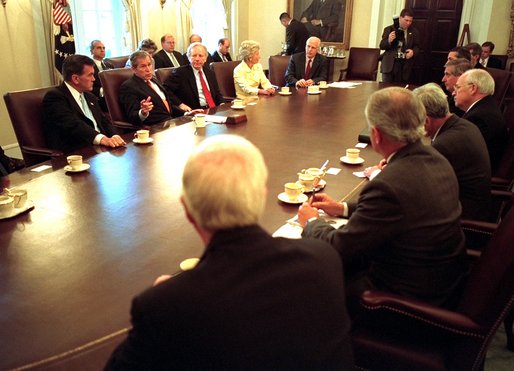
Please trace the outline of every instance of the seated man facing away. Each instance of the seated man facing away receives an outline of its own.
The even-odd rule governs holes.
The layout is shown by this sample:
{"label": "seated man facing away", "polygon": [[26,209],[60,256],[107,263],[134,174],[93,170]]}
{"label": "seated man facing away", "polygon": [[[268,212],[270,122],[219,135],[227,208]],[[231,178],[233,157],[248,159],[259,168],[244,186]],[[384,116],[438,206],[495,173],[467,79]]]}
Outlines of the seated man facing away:
{"label": "seated man facing away", "polygon": [[154,75],[154,71],[150,55],[144,51],[136,51],[130,55],[131,68],[135,75],[123,82],[120,88],[120,101],[125,111],[126,116],[131,123],[135,125],[150,125],[163,122],[181,114],[178,108],[174,107],[170,98],[164,87],[161,83]]}
{"label": "seated man facing away", "polygon": [[486,143],[488,150],[493,174],[501,159],[507,145],[508,139],[508,134],[504,118],[496,100],[493,96],[495,85],[494,79],[487,71],[475,68],[464,72],[458,79],[453,94],[454,94],[456,106],[465,112],[462,118],[468,120],[477,126],[482,134]]}
{"label": "seated man facing away", "polygon": [[94,61],[89,57],[76,54],[68,57],[63,62],[62,71],[64,82],[59,86],[47,93],[43,100],[43,127],[46,140],[49,147],[67,153],[85,147],[93,145],[101,145],[111,147],[118,147],[126,144],[122,138],[116,134],[111,122],[105,117],[98,103],[97,99],[92,93],[94,78]]}
{"label": "seated man facing away", "polygon": [[459,185],[459,197],[462,207],[462,218],[480,220],[487,220],[490,211],[491,181],[491,172],[487,146],[478,128],[470,122],[450,113],[445,93],[437,84],[429,83],[414,90],[414,95],[420,99],[426,109],[427,117],[425,124],[425,130],[432,141],[432,145],[449,161],[455,172]]}
{"label": "seated man facing away", "polygon": [[133,327],[124,342],[116,349],[105,370],[172,370],[353,370],[351,345],[348,335],[350,324],[346,310],[342,266],[336,251],[323,241],[273,238],[257,224],[265,208],[267,171],[262,155],[257,148],[244,138],[232,135],[218,135],[207,139],[196,148],[186,163],[183,175],[183,192],[181,199],[186,215],[205,245],[205,250],[196,267],[171,278],[160,276],[155,285],[134,298],[131,311]]}
{"label": "seated man facing away", "polygon": [[327,58],[319,53],[318,52],[321,41],[316,37],[309,37],[305,46],[305,52],[298,53],[291,56],[287,69],[285,77],[286,83],[287,86],[306,87],[316,84],[323,80],[327,82],[328,74],[328,65]]}
{"label": "seated man facing away", "polygon": [[[368,182],[362,190],[357,203],[338,203],[325,194],[316,194],[311,206],[306,203],[299,208],[299,221],[304,227],[303,236],[317,238],[331,243],[341,256],[347,276],[347,291],[352,301],[367,289],[374,288],[421,300],[439,306],[452,307],[458,299],[460,286],[465,280],[467,269],[463,232],[460,227],[461,210],[457,179],[449,162],[435,149],[422,143],[421,139],[424,135],[425,110],[421,102],[407,89],[393,87],[377,91],[370,96],[365,111],[373,149],[387,159],[387,165],[373,180]],[[331,215],[349,216],[348,224],[337,229],[318,217],[318,208]]]}
{"label": "seated man facing away", "polygon": [[213,108],[224,102],[221,92],[220,92],[214,72],[207,67],[206,63],[208,52],[205,46],[200,43],[193,43],[188,47],[187,54],[190,64],[179,67],[173,71],[170,77],[165,81],[164,86],[167,89],[173,104],[177,106],[183,111],[189,112],[195,109],[206,109]]}

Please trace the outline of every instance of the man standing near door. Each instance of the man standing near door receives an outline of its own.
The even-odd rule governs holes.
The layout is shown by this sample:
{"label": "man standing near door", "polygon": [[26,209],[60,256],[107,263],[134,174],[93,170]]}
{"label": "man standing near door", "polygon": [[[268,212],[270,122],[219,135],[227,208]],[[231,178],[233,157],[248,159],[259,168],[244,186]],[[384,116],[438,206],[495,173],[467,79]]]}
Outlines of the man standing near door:
{"label": "man standing near door", "polygon": [[403,9],[400,14],[400,18],[394,19],[393,25],[388,26],[384,29],[380,45],[380,49],[385,51],[382,55],[381,69],[383,82],[393,82],[406,83],[410,82],[411,73],[415,58],[419,52],[419,46],[420,38],[418,30],[412,26],[414,16],[412,10],[408,9]]}

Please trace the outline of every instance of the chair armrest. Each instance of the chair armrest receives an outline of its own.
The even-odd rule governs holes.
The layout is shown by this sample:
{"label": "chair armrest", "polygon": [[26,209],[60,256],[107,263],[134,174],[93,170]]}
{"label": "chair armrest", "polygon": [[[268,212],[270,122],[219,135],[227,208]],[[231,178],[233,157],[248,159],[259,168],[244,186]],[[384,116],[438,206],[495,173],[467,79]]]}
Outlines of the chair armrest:
{"label": "chair armrest", "polygon": [[236,99],[236,97],[228,96],[223,96],[224,101],[227,102],[231,102]]}
{"label": "chair armrest", "polygon": [[[468,317],[456,312],[437,307],[414,299],[402,297],[391,293],[374,290],[370,291],[365,291],[361,296],[361,305],[364,310],[366,315],[381,314],[396,316],[407,317],[413,321],[426,326],[433,327],[455,334],[480,338],[483,338],[481,327]],[[392,323],[398,323],[397,319]]]}
{"label": "chair armrest", "polygon": [[142,127],[139,127],[130,123],[122,121],[117,121],[113,120],[112,123],[114,127],[126,130],[131,130],[135,131],[140,129]]}
{"label": "chair armrest", "polygon": [[508,190],[506,189],[508,189],[510,184],[511,184],[511,181],[508,180],[503,178],[497,177],[492,177],[491,179],[491,183],[492,189]]}
{"label": "chair armrest", "polygon": [[40,147],[24,146],[22,148],[23,152],[25,152],[32,155],[36,155],[50,157],[58,157],[63,155],[64,154],[60,151],[55,150],[47,148]]}

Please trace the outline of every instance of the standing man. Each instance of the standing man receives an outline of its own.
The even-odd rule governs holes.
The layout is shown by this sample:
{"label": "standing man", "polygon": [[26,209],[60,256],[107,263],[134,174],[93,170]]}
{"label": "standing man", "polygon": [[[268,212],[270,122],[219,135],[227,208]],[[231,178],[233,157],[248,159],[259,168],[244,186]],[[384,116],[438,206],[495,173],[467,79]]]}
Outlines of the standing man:
{"label": "standing man", "polygon": [[484,138],[489,152],[492,173],[494,173],[502,157],[504,151],[507,145],[508,135],[503,115],[494,96],[493,98],[495,84],[494,80],[488,72],[480,69],[475,68],[465,72],[459,77],[455,86],[454,94],[456,105],[466,113],[461,117],[468,120],[478,127]]}
{"label": "standing man", "polygon": [[227,38],[223,38],[218,41],[218,50],[212,53],[212,61],[215,62],[223,62],[232,61],[232,59],[229,52],[230,46],[230,40]]}
{"label": "standing man", "polygon": [[485,69],[485,67],[480,63],[480,59],[482,52],[482,48],[479,43],[473,42],[468,44],[464,47],[470,52],[471,61],[473,68],[480,69]]}
{"label": "standing man", "polygon": [[339,16],[341,12],[341,5],[339,1],[333,0],[313,0],[311,4],[305,9],[301,15],[300,22],[305,25],[310,35],[325,40],[328,32],[328,26],[337,25],[339,21]]}
{"label": "standing man", "polygon": [[146,51],[137,51],[131,54],[130,59],[131,67],[134,74],[131,78],[123,82],[120,88],[120,101],[123,107],[128,120],[133,124],[138,126],[155,124],[163,122],[181,114],[181,112],[172,104],[171,100],[164,87],[154,75],[151,56]]}
{"label": "standing man", "polygon": [[175,51],[175,40],[172,34],[166,34],[161,37],[161,45],[162,49],[158,52],[153,55],[155,62],[155,68],[178,67],[187,64],[187,62],[184,58],[181,53]]}
{"label": "standing man", "polygon": [[306,44],[309,37],[309,33],[307,29],[304,24],[290,17],[289,14],[284,12],[280,16],[280,21],[283,26],[286,27],[286,40],[287,48],[284,55],[290,55],[302,52],[304,47]]}
{"label": "standing man", "polygon": [[438,150],[451,164],[456,174],[459,186],[459,197],[462,207],[462,218],[477,220],[487,220],[490,213],[491,199],[491,172],[487,146],[478,128],[470,122],[449,112],[446,96],[442,89],[435,83],[430,83],[417,88],[412,92],[422,101],[427,113],[425,129],[432,142],[432,146]]}
{"label": "standing man", "polygon": [[92,55],[93,59],[95,63],[94,70],[94,79],[93,88],[92,92],[98,99],[100,106],[104,112],[108,112],[107,106],[104,97],[103,89],[98,75],[100,71],[111,69],[114,69],[114,67],[109,61],[105,60],[105,47],[103,43],[99,40],[93,40],[90,45],[90,51]]}
{"label": "standing man", "polygon": [[444,75],[442,79],[446,89],[447,100],[449,105],[450,112],[454,113],[461,118],[465,112],[459,108],[455,104],[455,100],[453,94],[458,79],[463,73],[472,68],[471,64],[468,59],[462,58],[457,59],[448,60],[448,61],[445,65]]}
{"label": "standing man", "polygon": [[398,22],[386,27],[383,32],[380,44],[380,49],[385,51],[382,56],[381,64],[382,82],[390,82],[409,83],[415,56],[419,53],[419,46],[420,38],[418,30],[412,26],[414,14],[410,9],[402,9]]}
{"label": "standing man", "polygon": [[43,99],[43,127],[46,140],[50,148],[57,149],[65,153],[69,153],[80,148],[93,145],[101,145],[109,147],[120,147],[126,144],[120,136],[115,134],[115,131],[110,121],[104,115],[95,96],[91,93],[94,81],[94,70],[95,62],[89,57],[77,54],[68,57],[63,61],[62,70],[64,82],[59,86],[49,91]]}
{"label": "standing man", "polygon": [[[365,290],[374,288],[413,298],[444,307],[451,307],[455,304],[467,271],[464,236],[460,227],[461,207],[459,201],[459,190],[456,176],[449,162],[435,149],[422,143],[426,114],[422,103],[407,89],[396,87],[378,90],[370,96],[365,111],[373,149],[388,161],[384,169],[363,187],[357,203],[339,203],[325,194],[316,194],[312,203],[305,203],[300,208],[298,214],[304,237],[312,237],[327,241],[340,253],[347,276],[347,290],[350,296],[359,296]],[[318,208],[329,214],[350,217],[346,225],[336,229],[319,217]]]}
{"label": "standing man", "polygon": [[502,69],[502,64],[501,60],[493,56],[491,56],[492,52],[494,51],[495,45],[492,41],[487,41],[482,44],[482,51],[480,59],[480,63],[485,67],[493,68]]}
{"label": "standing man", "polygon": [[349,336],[350,323],[346,308],[342,266],[335,250],[321,241],[273,238],[257,224],[265,209],[267,170],[262,155],[256,147],[244,138],[233,135],[216,135],[205,140],[194,150],[185,165],[181,200],[187,217],[206,247],[196,267],[173,277],[161,275],[156,283],[133,300],[131,309],[132,327],[127,338],[114,352],[104,370],[353,370],[351,344]]}
{"label": "standing man", "polygon": [[305,46],[305,51],[291,56],[286,72],[285,81],[286,79],[286,86],[294,86],[298,88],[302,88],[317,84],[319,81],[328,80],[328,63],[326,57],[318,53],[320,44],[321,42],[319,38],[313,36],[308,39]]}
{"label": "standing man", "polygon": [[205,66],[208,53],[207,48],[199,42],[195,42],[188,47],[187,54],[190,64],[178,68],[174,70],[169,78],[165,81],[164,86],[167,90],[170,96],[172,103],[185,112],[189,112],[195,109],[205,109],[214,108],[224,102],[221,92],[220,92],[214,72]]}

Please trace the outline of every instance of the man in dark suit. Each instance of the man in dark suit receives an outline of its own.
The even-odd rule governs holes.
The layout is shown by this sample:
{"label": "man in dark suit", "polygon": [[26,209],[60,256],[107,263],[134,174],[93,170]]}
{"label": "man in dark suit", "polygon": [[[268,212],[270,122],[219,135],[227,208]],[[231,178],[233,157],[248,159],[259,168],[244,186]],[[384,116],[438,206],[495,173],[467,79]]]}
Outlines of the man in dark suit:
{"label": "man in dark suit", "polygon": [[328,63],[326,57],[318,53],[321,40],[316,37],[310,37],[307,41],[305,47],[305,52],[298,53],[291,56],[286,72],[285,81],[286,79],[286,86],[295,86],[298,88],[302,88],[317,84],[320,81],[326,81],[328,78]]}
{"label": "man in dark suit", "polygon": [[205,66],[208,53],[207,48],[202,44],[197,42],[192,44],[188,47],[187,54],[190,64],[185,66],[181,66],[173,71],[169,78],[165,81],[164,86],[167,90],[170,96],[172,103],[185,112],[189,112],[195,109],[206,109],[213,108],[224,102],[221,92],[220,92],[214,72]]}
{"label": "man in dark suit", "polygon": [[308,31],[304,24],[290,17],[289,14],[284,12],[280,16],[280,21],[283,26],[286,27],[286,40],[287,48],[284,55],[291,55],[296,53],[300,53],[304,50],[307,40],[310,36]]}
{"label": "man in dark suit", "polygon": [[453,94],[455,85],[458,79],[463,73],[472,68],[472,66],[469,60],[464,58],[459,58],[455,59],[449,59],[445,66],[444,74],[442,80],[444,84],[450,111],[460,117],[462,117],[465,112],[456,106]]}
{"label": "man in dark suit", "polygon": [[501,60],[493,56],[491,56],[492,52],[494,51],[495,45],[492,41],[487,41],[482,44],[482,51],[480,59],[480,63],[485,67],[501,69],[503,68]]}
{"label": "man in dark suit", "polygon": [[479,43],[473,42],[468,44],[464,47],[470,52],[471,58],[471,63],[473,66],[473,68],[480,69],[485,69],[485,67],[480,63],[480,59],[482,52],[482,48]]}
{"label": "man in dark suit", "polygon": [[163,122],[182,114],[180,110],[172,104],[171,98],[162,84],[154,75],[154,71],[150,55],[144,51],[135,51],[130,57],[131,67],[134,73],[132,77],[124,82],[120,87],[120,101],[123,107],[128,120],[133,124],[138,126],[147,125],[151,125]]}
{"label": "man in dark suit", "polygon": [[380,44],[380,49],[386,51],[382,54],[381,63],[382,82],[393,82],[406,83],[410,82],[411,71],[414,64],[414,59],[419,52],[419,48],[420,38],[418,30],[412,26],[413,18],[413,12],[409,9],[403,9],[398,20],[398,25],[393,24],[385,28],[383,32]]}
{"label": "man in dark suit", "polygon": [[92,55],[93,59],[95,63],[94,68],[94,79],[93,88],[92,93],[96,96],[101,107],[104,112],[108,112],[108,110],[104,97],[102,85],[98,75],[100,71],[111,69],[114,69],[114,67],[109,61],[105,60],[105,47],[103,43],[99,40],[93,40],[90,45],[90,51]]}
{"label": "man in dark suit", "polygon": [[267,172],[262,155],[257,148],[244,138],[233,135],[216,135],[205,140],[193,151],[184,168],[182,202],[187,216],[206,248],[196,267],[173,277],[161,275],[156,283],[133,300],[131,312],[133,326],[126,339],[114,352],[105,369],[111,370],[353,370],[351,344],[348,334],[350,323],[346,309],[342,265],[334,249],[321,241],[273,238],[257,224],[265,208]]}
{"label": "man in dark suit", "polygon": [[490,212],[491,202],[491,172],[489,156],[486,144],[478,128],[470,122],[450,113],[446,96],[442,89],[435,83],[430,83],[413,90],[414,95],[420,99],[426,109],[427,115],[425,126],[426,133],[432,140],[432,144],[451,164],[456,174],[459,185],[459,197],[462,207],[462,219],[487,220]]}
{"label": "man in dark suit", "polygon": [[[455,174],[449,162],[435,149],[422,143],[426,115],[422,103],[407,89],[396,87],[379,90],[370,96],[365,110],[373,149],[387,159],[387,164],[379,174],[366,184],[362,190],[357,203],[339,203],[325,194],[316,194],[312,204],[305,203],[298,211],[300,225],[304,225],[303,237],[313,237],[327,241],[340,253],[347,276],[347,291],[351,297],[358,296],[365,290],[374,288],[421,300],[438,306],[451,307],[456,300],[467,271],[465,260],[464,238],[460,225],[461,207],[459,201],[459,189]],[[331,215],[349,216],[349,222],[337,230],[319,217],[318,208]]]}
{"label": "man in dark suit", "polygon": [[487,71],[478,69],[471,69],[462,74],[457,81],[454,92],[456,105],[466,113],[461,117],[476,125],[482,134],[486,143],[488,149],[491,165],[493,175],[502,157],[504,151],[507,145],[508,135],[503,115],[494,96],[494,80]]}
{"label": "man in dark suit", "polygon": [[213,52],[211,56],[212,58],[212,62],[223,62],[232,61],[232,59],[229,52],[230,46],[230,40],[227,38],[223,38],[218,41],[218,49],[214,52]]}
{"label": "man in dark suit", "polygon": [[153,59],[155,60],[155,68],[179,67],[179,66],[188,64],[187,62],[181,53],[175,51],[175,41],[174,37],[170,34],[166,34],[161,37],[161,43],[162,49],[158,52],[153,55]]}
{"label": "man in dark suit", "polygon": [[305,25],[310,35],[318,37],[321,39],[326,40],[329,25],[337,25],[339,21],[339,17],[341,13],[342,7],[340,2],[335,0],[313,0],[311,4],[303,11],[300,17],[300,22]]}
{"label": "man in dark suit", "polygon": [[[189,37],[189,45],[188,47],[194,43],[202,43],[202,38],[200,35],[196,34],[191,34]],[[206,60],[207,66],[208,66],[214,61],[212,57],[208,52],[207,55]],[[183,55],[183,57],[187,64],[190,64],[190,62],[186,51]]]}
{"label": "man in dark suit", "polygon": [[45,137],[50,148],[57,149],[63,152],[68,153],[80,148],[93,145],[101,145],[111,147],[118,147],[126,144],[120,136],[116,135],[111,123],[104,115],[98,104],[96,97],[91,93],[94,80],[94,62],[91,58],[81,55],[71,55],[63,61],[62,72],[64,81],[61,85],[47,93],[43,100],[43,125]]}

